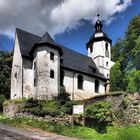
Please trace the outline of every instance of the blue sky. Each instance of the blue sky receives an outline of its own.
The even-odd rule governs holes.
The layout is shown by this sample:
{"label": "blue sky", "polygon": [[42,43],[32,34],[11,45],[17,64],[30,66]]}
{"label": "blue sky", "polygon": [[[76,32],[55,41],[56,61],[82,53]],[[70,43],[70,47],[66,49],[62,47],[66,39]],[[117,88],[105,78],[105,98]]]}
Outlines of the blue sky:
{"label": "blue sky", "polygon": [[[61,31],[59,27],[59,30],[55,29],[55,33],[54,34],[52,33],[53,36],[56,42],[62,44],[62,45],[70,48],[81,53],[86,54],[86,43],[94,32],[94,28],[93,21],[80,18],[80,25],[77,26],[73,28],[69,23],[68,28],[69,29],[63,29],[61,26]],[[103,31],[108,34],[108,35],[112,40],[114,45],[116,40],[116,39],[124,36],[124,32],[126,31],[129,21],[135,16],[139,14],[140,14],[140,0],[133,0],[130,6],[127,7],[124,11],[120,12],[116,12],[113,16],[115,18],[110,24],[106,24],[107,20],[107,19],[104,18],[103,25]],[[3,27],[2,23],[0,23],[1,28],[0,37],[0,50],[12,50],[14,41],[14,35],[15,27],[20,27],[28,31],[28,27],[27,24],[25,27],[24,22],[20,23],[16,23],[14,27],[12,24],[17,20],[21,18],[21,17],[16,16],[15,21],[9,22],[9,25]],[[40,30],[42,31],[41,33],[37,33],[36,29],[32,28],[31,32],[29,27],[29,32],[35,33],[36,34],[40,36],[48,30],[46,28]],[[49,26],[53,29],[50,30],[50,32],[54,32],[54,25],[53,27]],[[72,19],[72,18],[68,16],[72,14],[68,14],[67,20]],[[94,21],[95,23],[95,15],[97,14],[93,14]],[[3,19],[2,20],[6,18],[2,15]],[[10,28],[10,33],[8,32],[9,30]],[[7,16],[8,14],[7,12],[7,15],[4,15]],[[60,20],[62,19],[60,18],[59,18]],[[56,24],[57,26],[57,21]],[[11,22],[11,26],[10,24]]]}

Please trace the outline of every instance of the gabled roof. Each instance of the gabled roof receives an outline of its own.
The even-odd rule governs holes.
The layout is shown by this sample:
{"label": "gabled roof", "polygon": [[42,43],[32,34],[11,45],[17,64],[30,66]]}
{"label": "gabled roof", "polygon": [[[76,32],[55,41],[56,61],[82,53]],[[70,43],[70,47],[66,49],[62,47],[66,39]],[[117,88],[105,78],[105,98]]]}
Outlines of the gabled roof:
{"label": "gabled roof", "polygon": [[29,53],[35,43],[37,43],[40,39],[40,37],[33,34],[27,32],[20,29],[16,29],[16,31],[19,42],[20,49],[22,56],[32,57],[31,56]]}
{"label": "gabled roof", "polygon": [[[52,39],[48,33],[45,33],[42,38],[40,37],[27,32],[19,29],[16,29],[17,36],[19,41],[20,48],[22,56],[26,56],[31,58],[32,56],[30,52],[33,50],[36,45],[47,43],[48,45],[52,45],[53,48],[53,45],[56,49],[59,48],[60,48],[63,53],[62,57],[61,55],[62,64],[61,62],[61,67],[65,69],[69,69],[75,71],[81,72],[86,74],[89,75],[96,77],[102,78],[102,79],[106,80],[106,79],[103,74],[99,73],[99,72],[95,64],[91,58],[89,57],[74,51],[59,44],[55,43],[53,39]],[[97,71],[93,71],[94,68]]]}

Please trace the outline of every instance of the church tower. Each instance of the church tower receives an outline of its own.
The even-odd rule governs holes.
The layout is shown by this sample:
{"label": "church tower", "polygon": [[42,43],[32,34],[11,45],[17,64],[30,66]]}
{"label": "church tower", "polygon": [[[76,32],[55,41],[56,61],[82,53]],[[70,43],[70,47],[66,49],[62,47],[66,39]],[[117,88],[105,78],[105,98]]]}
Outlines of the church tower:
{"label": "church tower", "polygon": [[111,61],[111,49],[112,41],[102,30],[103,25],[100,19],[99,20],[99,15],[98,13],[98,18],[95,24],[95,33],[92,35],[90,39],[86,45],[87,46],[88,56],[92,58],[96,65],[100,73],[104,74],[104,75],[108,80],[110,75],[110,70],[111,68],[114,64],[115,63]]}

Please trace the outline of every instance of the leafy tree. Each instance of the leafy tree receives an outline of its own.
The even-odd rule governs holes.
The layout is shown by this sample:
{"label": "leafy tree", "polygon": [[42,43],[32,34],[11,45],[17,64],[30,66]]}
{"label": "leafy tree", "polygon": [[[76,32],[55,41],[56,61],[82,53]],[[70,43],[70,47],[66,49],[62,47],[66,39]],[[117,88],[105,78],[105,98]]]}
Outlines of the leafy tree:
{"label": "leafy tree", "polygon": [[139,87],[140,79],[140,71],[138,71],[134,68],[133,70],[132,68],[132,71],[126,73],[126,80],[128,81],[127,90],[128,92],[132,93],[136,92],[140,92],[140,85]]}
{"label": "leafy tree", "polygon": [[123,72],[121,70],[121,65],[119,61],[118,60],[112,68],[111,67],[110,76],[110,84],[111,82],[110,86],[110,90],[113,91],[121,91],[125,90],[125,85],[126,83],[123,76]]}
{"label": "leafy tree", "polygon": [[[130,90],[130,88],[132,85],[136,86],[138,85],[134,82],[139,80],[138,76],[136,79],[130,80],[131,79],[130,77],[126,77],[127,74],[125,73],[131,72],[131,71],[134,67],[136,70],[140,70],[140,15],[136,16],[130,21],[127,29],[125,33],[124,39],[118,39],[116,43],[112,49],[112,59],[113,61],[117,61],[117,64],[112,68],[111,73],[111,79],[110,77],[111,85],[111,89],[112,91],[119,90],[125,90],[128,88],[129,88],[128,90],[136,91],[136,88],[138,92],[139,91],[138,87],[133,87],[134,88]],[[118,63],[119,61],[119,65]],[[136,80],[134,81],[132,80]],[[117,84],[118,83],[120,84]]]}
{"label": "leafy tree", "polygon": [[140,36],[135,40],[136,46],[135,44],[135,48],[133,48],[132,53],[132,57],[134,58],[133,63],[133,67],[134,65],[136,69],[139,70],[140,70]]}
{"label": "leafy tree", "polygon": [[10,96],[10,87],[11,75],[12,59],[12,52],[8,52],[0,51],[0,95],[3,95],[7,98],[11,97]]}

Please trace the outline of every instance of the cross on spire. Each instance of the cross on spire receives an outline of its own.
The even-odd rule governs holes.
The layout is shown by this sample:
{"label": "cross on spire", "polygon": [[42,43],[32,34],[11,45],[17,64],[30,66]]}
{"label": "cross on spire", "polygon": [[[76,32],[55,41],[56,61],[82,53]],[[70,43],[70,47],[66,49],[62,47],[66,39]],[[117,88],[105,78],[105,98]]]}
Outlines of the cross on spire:
{"label": "cross on spire", "polygon": [[98,11],[97,16],[99,20],[100,15],[99,12],[99,8],[98,6]]}

